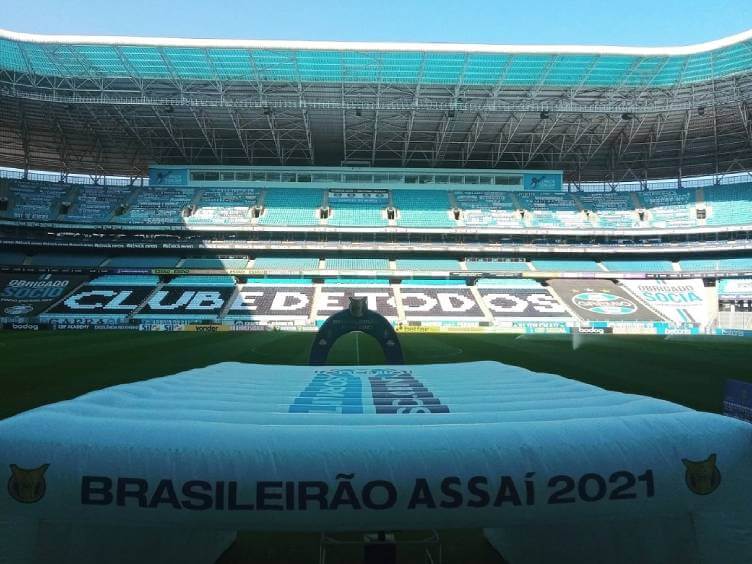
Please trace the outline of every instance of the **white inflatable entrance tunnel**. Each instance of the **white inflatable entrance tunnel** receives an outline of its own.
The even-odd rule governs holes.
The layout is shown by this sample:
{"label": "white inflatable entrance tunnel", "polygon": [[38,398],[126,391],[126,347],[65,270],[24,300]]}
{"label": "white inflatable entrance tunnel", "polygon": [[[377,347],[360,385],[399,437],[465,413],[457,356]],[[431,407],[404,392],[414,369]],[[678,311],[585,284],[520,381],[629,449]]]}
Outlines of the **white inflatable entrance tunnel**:
{"label": "white inflatable entrance tunnel", "polygon": [[202,564],[214,562],[239,530],[312,531],[485,528],[490,542],[511,562],[651,562],[746,563],[752,561],[752,425],[649,398],[606,391],[573,380],[491,362],[458,364],[369,367],[294,367],[224,363],[156,379],[109,388],[0,421],[0,472],[6,472],[7,487],[0,490],[0,560],[16,564],[119,562],[147,564],[168,561]]}

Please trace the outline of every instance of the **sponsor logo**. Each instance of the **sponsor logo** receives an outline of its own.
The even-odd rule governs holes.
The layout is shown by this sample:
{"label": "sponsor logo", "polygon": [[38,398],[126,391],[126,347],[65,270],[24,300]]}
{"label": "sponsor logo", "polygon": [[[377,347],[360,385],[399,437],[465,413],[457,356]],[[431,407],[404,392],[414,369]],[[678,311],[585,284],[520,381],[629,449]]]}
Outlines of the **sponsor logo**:
{"label": "sponsor logo", "polygon": [[199,325],[188,325],[185,329],[189,331],[200,332],[218,332],[225,331],[229,330],[229,327],[223,325],[211,324],[203,324]]}
{"label": "sponsor logo", "polygon": [[7,489],[10,496],[16,501],[29,504],[38,502],[43,498],[46,492],[46,482],[44,476],[50,464],[46,464],[34,469],[29,469],[21,468],[14,464],[10,464],[11,475],[7,485]]}
{"label": "sponsor logo", "polygon": [[685,469],[685,481],[688,488],[694,493],[698,495],[707,495],[715,491],[719,486],[721,482],[721,474],[716,465],[716,460],[717,456],[714,452],[706,459],[702,461],[693,461],[686,459],[682,459]]}
{"label": "sponsor logo", "polygon": [[663,332],[667,335],[689,335],[693,334],[691,329],[668,328]]}
{"label": "sponsor logo", "polygon": [[28,314],[32,312],[34,308],[32,306],[25,304],[10,306],[4,309],[4,313],[9,314],[7,315],[22,316]]}
{"label": "sponsor logo", "polygon": [[246,331],[250,332],[261,331],[266,331],[270,329],[266,326],[255,322],[241,321],[235,320],[232,326],[232,330],[237,331]]}
{"label": "sponsor logo", "polygon": [[575,295],[572,299],[573,303],[580,308],[594,313],[606,315],[628,315],[637,311],[637,306],[631,301],[623,297],[604,292],[586,292]]}
{"label": "sponsor logo", "polygon": [[575,332],[579,334],[601,334],[601,335],[605,333],[605,329],[603,328],[579,327],[581,328],[576,328]]}
{"label": "sponsor logo", "polygon": [[13,330],[25,330],[38,331],[39,329],[39,325],[35,324],[19,324],[13,323],[10,328]]}

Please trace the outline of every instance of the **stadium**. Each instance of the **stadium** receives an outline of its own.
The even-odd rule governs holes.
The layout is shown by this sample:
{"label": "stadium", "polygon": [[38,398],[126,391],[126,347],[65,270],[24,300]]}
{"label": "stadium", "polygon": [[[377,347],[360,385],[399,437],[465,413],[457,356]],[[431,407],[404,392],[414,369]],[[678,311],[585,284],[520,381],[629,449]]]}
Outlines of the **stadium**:
{"label": "stadium", "polygon": [[[484,366],[455,363],[491,361],[579,381],[560,393],[568,408],[603,410],[611,403],[588,403],[595,388],[656,398],[641,420],[673,407],[733,415],[735,437],[715,417],[699,422],[698,440],[749,446],[749,394],[752,308],[752,32],[686,47],[622,47],[222,40],[24,34],[0,30],[0,338],[5,389],[0,407],[0,446],[22,444],[24,417],[70,408],[72,418],[94,417],[87,409],[122,406],[109,389],[169,404],[195,406],[198,420],[217,409],[207,402],[232,400],[195,369],[239,362],[260,365],[258,388],[274,399],[288,388],[275,377],[305,365],[332,318],[359,303],[387,324],[382,335],[360,327],[326,343],[327,365],[349,367],[391,365],[387,344],[401,343],[402,364],[414,367],[409,382],[439,424],[448,412],[428,387],[482,417],[502,417],[479,398],[497,396]],[[234,563],[310,561],[352,562],[361,557],[358,531],[432,530],[399,544],[400,562],[436,561],[435,546],[448,562],[550,562],[535,539],[555,538],[561,562],[620,562],[614,554],[584,561],[564,539],[578,537],[555,511],[502,524],[495,515],[469,511],[452,521],[424,513],[420,528],[398,513],[391,522],[355,512],[344,519],[364,519],[349,528],[326,512],[320,526],[352,536],[337,540],[303,521],[273,519],[270,531],[256,521],[209,523],[194,521],[179,561]],[[609,537],[627,561],[749,562],[752,546],[741,538],[723,538],[721,554],[657,525],[680,510],[671,507],[629,530],[666,551],[631,553],[625,538]],[[215,380],[264,412],[268,408],[230,369]],[[691,432],[677,423],[672,456],[689,468],[708,453],[676,454]],[[711,513],[733,528],[740,518],[726,497]],[[687,477],[689,490],[710,500],[721,479],[713,475],[705,491]],[[148,379],[177,374],[186,387],[155,384],[152,399]],[[374,405],[390,388],[369,371]],[[8,487],[14,500],[29,503],[13,474]],[[357,457],[341,476],[369,474]],[[627,474],[652,492],[652,472]],[[383,534],[366,549],[366,562],[393,560],[369,560],[385,543]],[[80,427],[90,448],[101,440],[91,426]],[[291,405],[301,406],[318,390],[312,383]],[[0,456],[2,463],[35,468],[50,461],[18,462]],[[65,562],[127,561],[99,555]],[[38,550],[36,557],[17,562],[60,562]],[[596,498],[582,485],[577,508]],[[363,442],[389,450],[363,428]],[[453,366],[463,371],[450,381],[438,378]],[[580,540],[594,554],[605,549],[594,540]],[[613,433],[620,437],[619,410],[614,407]],[[587,519],[616,519],[608,512],[587,514]],[[528,400],[540,407],[552,399],[545,394]],[[217,480],[211,507],[224,499]],[[527,386],[510,373],[510,389]],[[122,416],[101,415],[103,428]],[[206,557],[196,546],[222,548]],[[214,530],[234,531],[231,544]],[[58,424],[39,423],[51,437]],[[358,445],[343,429],[342,444]],[[723,467],[724,481],[732,482],[732,468]],[[297,476],[283,498],[303,483]],[[6,514],[0,502],[0,539]],[[751,508],[748,489],[738,496]],[[523,529],[533,540],[515,538]],[[108,507],[95,518],[109,519]]]}

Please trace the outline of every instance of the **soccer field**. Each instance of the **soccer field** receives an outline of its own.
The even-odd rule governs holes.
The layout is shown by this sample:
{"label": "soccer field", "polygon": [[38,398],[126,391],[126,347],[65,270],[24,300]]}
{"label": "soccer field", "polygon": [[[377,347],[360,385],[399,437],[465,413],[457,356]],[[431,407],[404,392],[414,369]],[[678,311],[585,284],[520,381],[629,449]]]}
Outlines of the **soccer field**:
{"label": "soccer field", "polygon": [[[559,374],[614,390],[650,395],[709,411],[720,411],[724,381],[728,378],[752,380],[750,342],[740,339],[709,337],[576,336],[560,335],[441,334],[402,334],[401,339],[407,364],[494,360],[534,370]],[[0,418],[47,403],[74,397],[91,390],[136,380],[156,377],[224,361],[281,364],[305,364],[313,334],[280,332],[254,333],[235,333],[51,332],[0,332],[0,349],[3,392],[0,396]],[[318,535],[269,534],[242,534],[238,543],[221,559],[219,564],[317,562]],[[441,531],[445,562],[502,562],[476,530]],[[329,357],[332,364],[370,364],[384,361],[376,341],[362,334],[350,334],[338,341]],[[328,563],[358,562],[358,551],[353,549],[333,553]],[[423,562],[416,554],[407,561]]]}
{"label": "soccer field", "polygon": [[[445,334],[404,334],[400,337],[407,364],[416,364],[492,360],[524,367],[531,370],[558,374],[614,390],[655,396],[706,411],[720,411],[724,381],[728,378],[752,380],[752,343],[742,339],[719,337],[576,336],[560,335]],[[74,397],[94,389],[137,380],[156,377],[224,361],[277,364],[305,364],[313,334],[285,332],[211,334],[184,332],[155,333],[102,331],[98,332],[0,332],[0,350],[3,393],[0,397],[0,419],[43,404]],[[383,356],[376,342],[368,336],[356,333],[345,336],[337,342],[330,356],[330,364],[371,364],[383,362]]]}

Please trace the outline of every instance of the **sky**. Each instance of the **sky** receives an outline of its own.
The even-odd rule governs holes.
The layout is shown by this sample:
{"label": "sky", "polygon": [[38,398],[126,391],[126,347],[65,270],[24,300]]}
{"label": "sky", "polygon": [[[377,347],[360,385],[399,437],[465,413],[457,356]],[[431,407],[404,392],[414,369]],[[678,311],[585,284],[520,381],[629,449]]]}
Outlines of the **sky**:
{"label": "sky", "polygon": [[0,0],[0,28],[20,32],[65,34],[254,39],[432,42],[510,44],[568,44],[658,46],[688,45],[721,38],[752,28],[752,0],[456,0],[339,0],[49,0]]}

